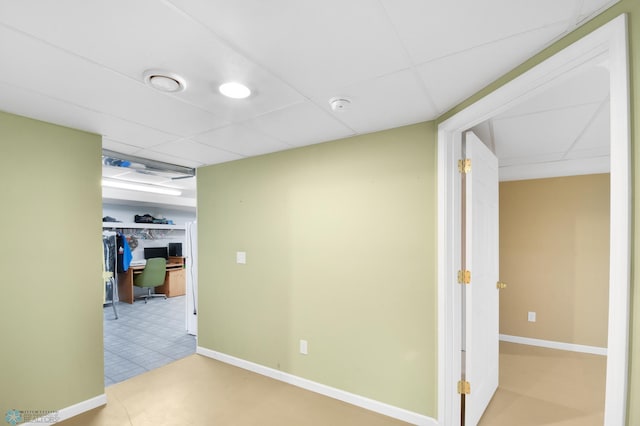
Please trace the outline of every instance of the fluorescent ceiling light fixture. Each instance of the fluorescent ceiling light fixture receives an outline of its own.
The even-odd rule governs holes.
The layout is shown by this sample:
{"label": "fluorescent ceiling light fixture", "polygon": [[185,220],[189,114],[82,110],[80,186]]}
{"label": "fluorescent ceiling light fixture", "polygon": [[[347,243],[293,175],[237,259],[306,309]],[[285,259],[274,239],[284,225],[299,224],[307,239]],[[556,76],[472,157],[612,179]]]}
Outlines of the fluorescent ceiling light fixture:
{"label": "fluorescent ceiling light fixture", "polygon": [[103,149],[102,154],[102,161],[104,166],[124,168],[140,173],[161,176],[169,178],[173,180],[178,179],[194,177],[196,173],[194,168],[187,167],[158,161],[116,152],[111,150]]}
{"label": "fluorescent ceiling light fixture", "polygon": [[186,84],[183,78],[174,73],[158,70],[147,70],[144,74],[144,80],[146,84],[155,89],[163,92],[172,93],[183,91],[186,87]]}
{"label": "fluorescent ceiling light fixture", "polygon": [[182,192],[180,190],[156,186],[147,185],[121,181],[111,180],[102,179],[101,183],[103,187],[107,187],[114,188],[131,190],[138,191],[155,193],[165,195],[181,196]]}
{"label": "fluorescent ceiling light fixture", "polygon": [[243,99],[249,97],[252,91],[246,86],[240,83],[236,82],[229,82],[223,84],[219,86],[220,93],[227,97],[235,99]]}

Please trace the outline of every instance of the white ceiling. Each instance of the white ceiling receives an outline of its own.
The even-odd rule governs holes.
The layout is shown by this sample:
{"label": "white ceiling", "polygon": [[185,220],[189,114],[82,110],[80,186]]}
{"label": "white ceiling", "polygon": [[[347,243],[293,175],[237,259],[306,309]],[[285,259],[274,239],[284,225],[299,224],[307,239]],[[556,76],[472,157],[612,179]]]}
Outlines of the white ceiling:
{"label": "white ceiling", "polygon": [[[401,0],[325,0],[320,2],[285,0],[202,0],[22,1],[0,0],[0,110],[101,134],[105,149],[190,167],[214,164],[433,119],[617,1],[613,0]],[[594,148],[585,137],[576,149],[566,150],[575,140],[575,129],[561,142],[542,132],[568,120],[599,119],[603,99],[596,96],[576,102],[576,109],[548,100],[492,119],[493,139],[510,138],[526,125],[529,142],[558,144],[554,154],[581,155]],[[143,84],[143,73],[149,69],[161,69],[180,74],[188,83],[185,91],[175,94],[161,93]],[[254,92],[247,100],[230,100],[217,93],[217,85],[230,79],[245,82]],[[351,98],[351,109],[333,113],[327,99],[337,95]],[[529,153],[505,147],[497,152],[513,165]],[[566,113],[551,125],[539,126],[546,113],[557,109]]]}
{"label": "white ceiling", "polygon": [[609,172],[610,136],[609,73],[606,62],[592,64],[573,72],[535,96],[504,112],[476,126],[472,129],[486,145],[490,147],[499,159],[501,180],[511,180]]}

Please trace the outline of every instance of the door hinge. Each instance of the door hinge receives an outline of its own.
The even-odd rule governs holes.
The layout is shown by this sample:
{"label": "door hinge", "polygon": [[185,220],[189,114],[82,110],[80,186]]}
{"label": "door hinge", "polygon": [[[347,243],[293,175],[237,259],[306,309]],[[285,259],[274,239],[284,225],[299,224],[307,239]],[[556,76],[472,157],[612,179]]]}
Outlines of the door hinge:
{"label": "door hinge", "polygon": [[458,168],[460,173],[469,173],[471,170],[471,159],[461,159],[459,160],[458,161]]}
{"label": "door hinge", "polygon": [[460,380],[457,384],[457,389],[459,394],[464,394],[466,395],[471,393],[470,387],[470,383],[464,380]]}
{"label": "door hinge", "polygon": [[462,270],[458,271],[458,283],[463,284],[470,284],[471,280],[471,272],[467,270]]}

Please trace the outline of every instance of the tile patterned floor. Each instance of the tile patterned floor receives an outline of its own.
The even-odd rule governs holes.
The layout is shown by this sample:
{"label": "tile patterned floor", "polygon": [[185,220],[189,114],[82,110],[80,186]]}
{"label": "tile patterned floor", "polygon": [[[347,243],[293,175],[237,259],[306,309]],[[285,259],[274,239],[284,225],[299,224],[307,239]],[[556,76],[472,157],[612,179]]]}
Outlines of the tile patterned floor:
{"label": "tile patterned floor", "polygon": [[117,303],[119,319],[115,320],[112,305],[104,306],[104,346],[105,368],[105,387],[117,383],[195,353],[196,345],[196,338],[186,333],[185,326],[185,296],[165,299],[159,298],[149,300],[147,304],[142,301],[136,301],[133,305],[125,303]]}

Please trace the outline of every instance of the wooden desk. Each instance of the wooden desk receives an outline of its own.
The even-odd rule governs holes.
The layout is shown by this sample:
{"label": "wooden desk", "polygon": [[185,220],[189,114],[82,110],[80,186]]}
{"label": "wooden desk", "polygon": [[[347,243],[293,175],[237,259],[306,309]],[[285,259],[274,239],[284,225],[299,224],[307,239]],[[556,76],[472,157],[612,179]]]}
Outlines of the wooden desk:
{"label": "wooden desk", "polygon": [[[155,288],[157,293],[165,294],[169,298],[186,294],[186,275],[184,257],[180,257],[170,256],[166,268],[166,274],[164,284]],[[135,298],[133,280],[134,275],[140,274],[145,269],[143,264],[138,266],[130,266],[127,271],[118,274],[118,289],[119,301],[133,304]]]}

